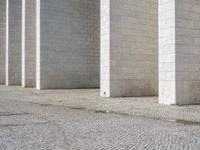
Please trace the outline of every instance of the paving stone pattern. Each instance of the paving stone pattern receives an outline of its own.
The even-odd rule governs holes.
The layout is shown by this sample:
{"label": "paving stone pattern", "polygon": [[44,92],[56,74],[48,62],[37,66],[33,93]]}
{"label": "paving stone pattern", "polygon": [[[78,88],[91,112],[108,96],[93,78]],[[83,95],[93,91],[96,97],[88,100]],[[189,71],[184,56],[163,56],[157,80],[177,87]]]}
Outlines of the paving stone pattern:
{"label": "paving stone pattern", "polygon": [[[44,149],[55,150],[95,150],[117,150],[115,149],[126,150],[154,149],[167,150],[179,149],[182,150],[196,150],[200,149],[200,127],[197,119],[200,113],[199,106],[163,106],[156,103],[157,98],[129,98],[103,99],[98,98],[98,90],[74,90],[38,91],[31,89],[26,89],[13,87],[5,88],[3,85],[0,89],[0,149],[7,150],[24,150],[31,149],[40,150]],[[177,118],[180,116],[188,116],[192,121],[165,119],[168,118]],[[167,118],[162,117],[152,118],[155,110],[158,114],[161,113]],[[126,109],[126,113],[122,113],[118,107]],[[135,112],[142,114],[138,117]],[[111,111],[103,111],[106,108]],[[148,115],[144,113],[148,111]]]}

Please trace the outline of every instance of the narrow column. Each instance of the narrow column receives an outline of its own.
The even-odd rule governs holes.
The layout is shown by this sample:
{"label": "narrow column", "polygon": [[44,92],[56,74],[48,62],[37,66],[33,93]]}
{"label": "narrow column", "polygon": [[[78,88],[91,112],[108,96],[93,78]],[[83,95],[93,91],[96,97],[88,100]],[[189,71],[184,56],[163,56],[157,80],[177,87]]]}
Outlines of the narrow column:
{"label": "narrow column", "polygon": [[101,96],[107,96],[107,98],[110,94],[110,0],[101,0],[100,4],[101,10],[101,19],[100,24],[101,22],[100,30],[101,40],[100,38],[101,54],[100,52],[101,56],[100,63],[101,64],[100,68],[101,78],[101,82],[100,86]]}
{"label": "narrow column", "polygon": [[158,94],[158,52],[157,41],[158,37],[157,12],[157,1],[148,0],[144,1],[132,0],[133,1],[115,0],[101,0],[101,68],[101,96],[109,97],[122,96],[153,96]]}
{"label": "narrow column", "polygon": [[159,58],[160,56],[159,65],[159,71],[160,75],[159,79],[160,85],[160,91],[159,95],[160,99],[160,103],[165,104],[189,104],[200,103],[200,43],[200,1],[192,0],[159,0]]}
{"label": "narrow column", "polygon": [[5,61],[6,57],[6,0],[1,0],[0,3],[0,84],[5,84],[6,71],[5,67],[6,65]]}
{"label": "narrow column", "polygon": [[21,85],[21,38],[22,18],[22,0],[7,0],[7,23],[6,34],[7,38],[6,43],[6,85]]}
{"label": "narrow column", "polygon": [[34,0],[22,0],[22,86],[25,87],[35,87],[36,85],[36,1]]}
{"label": "narrow column", "polygon": [[175,104],[176,100],[176,88],[175,83],[176,85],[175,70],[175,41],[175,0],[159,0],[159,101],[160,103],[169,104]]}

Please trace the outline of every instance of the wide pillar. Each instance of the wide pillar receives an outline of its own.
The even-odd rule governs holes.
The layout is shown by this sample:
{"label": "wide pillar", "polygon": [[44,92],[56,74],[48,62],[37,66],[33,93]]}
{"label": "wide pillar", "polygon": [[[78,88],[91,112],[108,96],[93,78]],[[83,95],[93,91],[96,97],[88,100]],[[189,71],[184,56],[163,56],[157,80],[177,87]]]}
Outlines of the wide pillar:
{"label": "wide pillar", "polygon": [[22,0],[7,0],[7,18],[6,37],[7,37],[6,44],[6,85],[21,85],[21,38],[22,18]]}
{"label": "wide pillar", "polygon": [[6,76],[6,68],[5,70],[6,62],[6,0],[1,0],[0,3],[0,84],[5,84],[6,78],[5,80]]}
{"label": "wide pillar", "polygon": [[36,63],[37,74],[36,76],[37,80],[36,85],[37,89],[65,88],[95,88],[99,87],[100,77],[100,48],[99,44],[100,34],[99,26],[100,20],[100,15],[99,0],[56,0],[37,0],[36,25],[36,42],[37,47],[36,50]]}
{"label": "wide pillar", "polygon": [[35,87],[36,85],[36,0],[22,0],[22,86],[25,87]]}
{"label": "wide pillar", "polygon": [[160,82],[159,94],[160,104],[191,104],[200,103],[200,40],[200,1],[196,0],[159,0],[159,63],[159,84]]}
{"label": "wide pillar", "polygon": [[127,1],[121,0],[101,0],[101,96],[107,97],[124,96],[153,96],[158,95],[158,45],[157,47],[158,42],[157,6],[158,4],[156,0],[131,0]]}

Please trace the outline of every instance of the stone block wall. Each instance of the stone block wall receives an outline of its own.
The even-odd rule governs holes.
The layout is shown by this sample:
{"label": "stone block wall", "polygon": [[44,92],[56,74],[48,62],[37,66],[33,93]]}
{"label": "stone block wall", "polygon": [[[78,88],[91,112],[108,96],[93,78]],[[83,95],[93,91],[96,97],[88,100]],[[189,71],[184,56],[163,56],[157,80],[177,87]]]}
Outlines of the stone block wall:
{"label": "stone block wall", "polygon": [[7,0],[7,18],[6,37],[7,37],[6,44],[6,84],[9,85],[21,85],[21,42],[22,20],[22,0]]}
{"label": "stone block wall", "polygon": [[[102,66],[105,66],[102,70],[102,80],[103,85],[101,89],[101,95],[106,97],[115,96],[153,96],[158,94],[158,39],[157,8],[158,2],[155,0],[148,0],[144,1],[138,0],[131,0],[126,1],[122,0],[110,0],[109,1],[102,0],[101,7],[106,10],[101,12],[101,18],[104,22],[101,27],[101,39],[102,37],[101,44],[101,57],[106,57],[108,61],[102,62]],[[109,26],[110,28],[104,30],[105,26]]]}
{"label": "stone block wall", "polygon": [[22,86],[25,87],[35,87],[36,85],[36,1],[34,0],[22,0],[23,4],[22,5]]}
{"label": "stone block wall", "polygon": [[6,63],[6,0],[1,0],[0,3],[0,84],[5,84],[6,73],[5,69]]}
{"label": "stone block wall", "polygon": [[37,45],[37,89],[56,88],[94,88],[99,87],[100,61],[100,32],[99,28],[100,20],[100,7],[99,0],[41,0],[37,0]]}
{"label": "stone block wall", "polygon": [[175,11],[176,9],[176,21],[175,19],[176,27],[176,81],[176,103],[187,104],[196,103],[200,103],[200,48],[200,1],[196,0],[176,0]]}
{"label": "stone block wall", "polygon": [[160,32],[160,51],[160,99],[160,103],[169,104],[185,104],[200,103],[200,43],[200,5],[200,1],[194,0],[160,0],[159,4],[160,24],[159,28]]}
{"label": "stone block wall", "polygon": [[[154,96],[158,94],[158,14],[157,10],[159,5],[159,95],[160,103],[165,104],[185,104],[200,103],[200,19],[200,1],[196,0],[126,0],[88,0],[9,0],[0,0],[0,84],[4,84],[5,80],[7,85],[20,85],[33,87],[36,85],[38,89],[73,88],[94,88],[99,87],[100,77],[101,73],[101,96],[109,97],[122,96]],[[101,72],[100,70],[100,59],[101,61]],[[101,17],[100,14],[100,5],[101,7]]]}

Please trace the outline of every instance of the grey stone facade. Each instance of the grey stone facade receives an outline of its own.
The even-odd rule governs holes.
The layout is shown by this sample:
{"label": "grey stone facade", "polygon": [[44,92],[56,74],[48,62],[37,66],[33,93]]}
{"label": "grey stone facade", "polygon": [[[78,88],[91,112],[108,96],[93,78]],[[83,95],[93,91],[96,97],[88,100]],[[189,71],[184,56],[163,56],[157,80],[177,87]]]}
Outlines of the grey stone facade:
{"label": "grey stone facade", "polygon": [[101,88],[101,96],[105,97],[128,96],[155,96],[159,94],[159,101],[163,104],[192,104],[200,102],[200,40],[200,2],[196,0],[126,0],[34,0],[12,0],[7,0],[7,8],[2,0],[0,3],[0,20],[0,58],[0,83],[4,84],[6,75],[6,85],[21,85],[24,87],[36,87],[37,89],[86,88]]}
{"label": "grey stone facade", "polygon": [[160,42],[159,50],[160,80],[159,78],[160,88],[160,103],[169,104],[184,104],[199,103],[200,101],[200,43],[200,1],[194,0],[159,0],[159,29],[160,33],[159,38]]}
{"label": "grey stone facade", "polygon": [[21,41],[22,22],[22,0],[7,0],[7,26],[6,33],[7,43],[6,52],[6,85],[21,85],[21,45],[22,39]]}
{"label": "grey stone facade", "polygon": [[36,1],[34,0],[22,0],[22,86],[25,87],[35,87],[36,85],[36,10]]}
{"label": "grey stone facade", "polygon": [[145,1],[137,0],[132,1],[116,0],[102,0],[101,5],[102,5],[101,18],[102,21],[101,26],[101,36],[102,44],[101,42],[102,60],[102,69],[101,74],[102,80],[101,91],[101,95],[106,97],[115,96],[154,96],[158,94],[158,42],[158,38],[157,9],[157,0],[149,0]]}
{"label": "grey stone facade", "polygon": [[65,1],[61,0],[40,0],[40,4],[38,4],[37,12],[41,11],[40,12],[40,17],[37,18],[37,27],[41,29],[36,32],[40,35],[40,39],[37,39],[37,56],[39,60],[37,62],[38,69],[37,76],[37,89],[62,88],[94,88],[99,87],[100,77],[100,49],[99,51],[100,43],[99,39],[100,31],[99,27],[100,15],[100,9],[99,0],[69,0]]}
{"label": "grey stone facade", "polygon": [[1,0],[0,3],[0,84],[5,84],[5,82],[6,74],[5,76],[6,68],[5,70],[6,62],[5,64],[6,58],[6,0]]}

